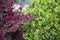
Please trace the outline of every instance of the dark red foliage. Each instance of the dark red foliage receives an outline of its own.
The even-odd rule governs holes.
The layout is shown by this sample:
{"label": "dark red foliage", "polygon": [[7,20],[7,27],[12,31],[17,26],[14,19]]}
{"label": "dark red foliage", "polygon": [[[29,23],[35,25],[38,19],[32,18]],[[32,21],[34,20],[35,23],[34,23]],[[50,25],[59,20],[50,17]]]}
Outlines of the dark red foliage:
{"label": "dark red foliage", "polygon": [[[17,0],[1,0],[0,5],[0,40],[23,40],[23,34],[21,30],[21,32],[17,29],[21,29],[19,28],[23,25],[26,25],[27,23],[26,24],[27,20],[31,20],[33,17],[33,15],[32,14],[28,14],[24,15],[21,11],[19,12],[13,12],[12,9],[13,9],[12,6],[16,1]],[[22,8],[24,7],[20,6],[20,10],[22,10]]]}

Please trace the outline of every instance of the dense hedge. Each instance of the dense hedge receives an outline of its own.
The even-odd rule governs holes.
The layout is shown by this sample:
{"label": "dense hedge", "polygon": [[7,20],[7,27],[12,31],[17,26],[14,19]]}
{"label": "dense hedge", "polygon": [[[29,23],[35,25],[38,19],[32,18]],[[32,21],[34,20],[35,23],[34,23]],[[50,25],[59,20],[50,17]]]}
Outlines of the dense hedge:
{"label": "dense hedge", "polygon": [[31,0],[31,2],[30,6],[28,10],[28,12],[32,13],[36,16],[35,17],[32,21],[28,22],[30,24],[24,28],[26,29],[24,32],[24,39],[27,40],[60,40],[60,0]]}

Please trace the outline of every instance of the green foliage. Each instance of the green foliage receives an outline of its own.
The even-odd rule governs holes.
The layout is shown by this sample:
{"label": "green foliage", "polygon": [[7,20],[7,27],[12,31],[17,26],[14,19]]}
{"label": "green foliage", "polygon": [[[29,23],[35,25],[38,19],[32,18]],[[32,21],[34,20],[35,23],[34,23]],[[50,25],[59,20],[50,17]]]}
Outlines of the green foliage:
{"label": "green foliage", "polygon": [[26,31],[25,29],[24,36],[25,40],[60,40],[60,0],[31,0],[31,2],[30,6],[28,10],[29,13],[31,13],[35,14],[35,18],[29,22],[28,21],[29,24],[26,28],[25,26]]}

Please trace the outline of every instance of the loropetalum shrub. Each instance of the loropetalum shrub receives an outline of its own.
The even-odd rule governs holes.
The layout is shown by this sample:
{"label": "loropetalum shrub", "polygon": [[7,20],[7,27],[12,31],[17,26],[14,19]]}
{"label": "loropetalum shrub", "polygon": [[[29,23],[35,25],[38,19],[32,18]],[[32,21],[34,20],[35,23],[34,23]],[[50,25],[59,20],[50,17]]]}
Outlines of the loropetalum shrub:
{"label": "loropetalum shrub", "polygon": [[[0,2],[0,40],[23,40],[23,33],[19,31],[20,28],[23,24],[24,26],[27,25],[27,20],[31,20],[33,18],[33,14],[25,14],[22,12],[23,6],[21,5],[19,6],[19,10],[14,10],[14,7],[12,7],[16,1],[16,0],[1,0],[1,2]],[[14,11],[13,11],[14,10]]]}

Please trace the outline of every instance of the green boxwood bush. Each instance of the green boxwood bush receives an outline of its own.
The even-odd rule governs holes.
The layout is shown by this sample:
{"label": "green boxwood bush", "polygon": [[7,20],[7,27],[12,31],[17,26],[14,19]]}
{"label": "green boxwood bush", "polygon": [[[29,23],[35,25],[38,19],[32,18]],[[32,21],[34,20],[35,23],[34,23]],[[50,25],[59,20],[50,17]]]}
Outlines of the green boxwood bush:
{"label": "green boxwood bush", "polygon": [[27,12],[32,13],[35,15],[34,19],[28,22],[29,24],[29,25],[23,28],[27,30],[24,31],[24,39],[27,40],[60,40],[60,0],[31,0],[30,6],[28,10],[27,11]]}

